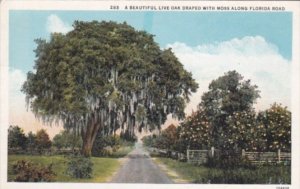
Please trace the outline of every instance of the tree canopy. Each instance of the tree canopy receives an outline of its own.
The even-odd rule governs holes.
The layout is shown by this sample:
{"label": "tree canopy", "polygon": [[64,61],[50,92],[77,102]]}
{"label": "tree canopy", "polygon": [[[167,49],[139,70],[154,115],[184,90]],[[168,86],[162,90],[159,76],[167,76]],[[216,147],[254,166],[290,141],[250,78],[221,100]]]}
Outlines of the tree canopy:
{"label": "tree canopy", "polygon": [[[199,108],[203,110],[212,125],[212,136],[215,140],[213,141],[213,145],[219,148],[225,148],[233,149],[231,145],[225,145],[226,141],[230,144],[229,140],[236,126],[235,119],[244,118],[243,122],[249,124],[253,119],[250,118],[253,113],[251,113],[253,110],[253,105],[256,101],[256,99],[260,97],[258,88],[256,85],[252,85],[250,80],[244,80],[242,75],[235,71],[229,71],[222,76],[212,81],[209,85],[209,91],[203,94],[201,103],[199,104]],[[243,116],[235,115],[243,112]]]}
{"label": "tree canopy", "polygon": [[189,95],[197,89],[198,85],[192,77],[191,73],[187,72],[174,54],[171,49],[161,50],[158,44],[154,41],[153,36],[144,31],[138,31],[125,23],[119,24],[114,22],[96,21],[88,22],[76,21],[73,25],[74,29],[66,34],[53,33],[49,41],[41,39],[36,40],[37,45],[34,71],[27,74],[27,80],[24,84],[22,90],[26,95],[32,111],[46,122],[62,121],[66,129],[74,129],[82,134],[84,154],[90,155],[90,150],[97,133],[100,130],[106,133],[111,133],[120,128],[128,130],[132,135],[135,128],[153,129],[163,124],[168,113],[180,119],[184,118],[184,110],[185,104],[189,99]]}
{"label": "tree canopy", "polygon": [[26,137],[24,133],[23,129],[22,129],[18,126],[13,126],[11,125],[8,130],[8,148],[18,148],[25,149],[26,147],[27,138]]}
{"label": "tree canopy", "polygon": [[81,140],[80,136],[76,135],[75,133],[65,130],[63,131],[62,131],[58,134],[55,135],[53,139],[53,146],[57,147],[59,150],[63,148],[69,148],[73,150],[76,148],[80,148],[82,144],[82,140]]}
{"label": "tree canopy", "polygon": [[288,107],[284,107],[280,104],[276,103],[273,103],[270,108],[264,111],[259,113],[258,118],[264,127],[266,131],[265,139],[266,143],[266,149],[270,151],[275,151],[279,149],[283,151],[291,151],[291,123],[292,119],[291,116],[291,112],[286,108]]}
{"label": "tree canopy", "polygon": [[36,137],[36,141],[37,149],[41,150],[40,151],[44,149],[49,149],[51,146],[51,142],[49,138],[49,136],[45,130],[44,129],[40,129],[42,130],[37,131]]}
{"label": "tree canopy", "polygon": [[204,113],[203,110],[199,109],[197,111],[192,113],[192,115],[185,119],[185,121],[180,124],[180,130],[179,134],[180,140],[185,149],[208,149],[212,147],[211,142],[213,139],[211,134],[211,130],[212,128],[210,123],[208,119]]}

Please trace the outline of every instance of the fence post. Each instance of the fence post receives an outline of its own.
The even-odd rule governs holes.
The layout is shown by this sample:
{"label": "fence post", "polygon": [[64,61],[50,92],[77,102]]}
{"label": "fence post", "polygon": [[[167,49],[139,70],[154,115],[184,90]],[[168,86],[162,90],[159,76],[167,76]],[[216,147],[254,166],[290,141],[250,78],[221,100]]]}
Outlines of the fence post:
{"label": "fence post", "polygon": [[278,151],[278,155],[277,153],[278,157],[278,163],[282,162],[281,161],[281,152],[279,148]]}
{"label": "fence post", "polygon": [[187,162],[189,163],[190,158],[189,157],[189,149],[187,149]]}
{"label": "fence post", "polygon": [[242,157],[245,157],[245,151],[246,150],[242,149]]}
{"label": "fence post", "polygon": [[211,153],[213,159],[214,156],[214,147],[211,147]]}

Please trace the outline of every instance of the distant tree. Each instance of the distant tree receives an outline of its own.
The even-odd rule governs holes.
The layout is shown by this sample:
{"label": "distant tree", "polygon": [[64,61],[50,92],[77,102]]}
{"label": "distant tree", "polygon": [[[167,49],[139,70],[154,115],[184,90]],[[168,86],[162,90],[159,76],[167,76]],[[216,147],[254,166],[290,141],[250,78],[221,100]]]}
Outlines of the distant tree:
{"label": "distant tree", "polygon": [[177,140],[178,140],[177,129],[173,124],[171,124],[164,130],[155,138],[155,147],[162,149],[173,150],[175,147]]}
{"label": "distant tree", "polygon": [[36,138],[36,142],[37,148],[40,152],[44,150],[45,149],[49,149],[51,146],[51,142],[49,138],[49,136],[45,130],[44,129],[40,129],[42,130],[37,131]]}
{"label": "distant tree", "polygon": [[174,149],[179,137],[178,136],[177,129],[175,125],[172,124],[170,125],[164,130],[163,130],[161,134],[164,139],[165,150],[166,149],[172,150]]}
{"label": "distant tree", "polygon": [[74,29],[66,34],[56,33],[52,34],[49,41],[38,39],[37,43],[35,67],[36,71],[27,73],[27,80],[24,84],[22,90],[25,94],[33,112],[47,122],[58,120],[63,122],[65,128],[77,129],[81,134],[83,142],[82,149],[83,155],[90,156],[92,147],[98,132],[102,130],[110,134],[114,132],[119,128],[126,129],[133,135],[136,130],[148,129],[153,130],[165,122],[167,115],[171,114],[179,119],[184,119],[184,109],[191,93],[196,91],[198,85],[192,77],[191,73],[187,72],[174,54],[171,49],[160,49],[159,45],[154,41],[154,36],[144,31],[138,31],[125,23],[120,24],[113,22],[99,22],[95,21],[89,22],[75,21],[73,25]]}
{"label": "distant tree", "polygon": [[121,131],[120,136],[121,139],[131,142],[136,142],[137,141],[137,137],[134,135],[130,134],[129,130],[124,130],[126,131]]}
{"label": "distant tree", "polygon": [[60,150],[66,146],[65,138],[64,138],[62,133],[58,133],[60,134],[56,134],[53,138],[52,143],[52,145],[58,149],[59,150]]}
{"label": "distant tree", "polygon": [[23,129],[22,129],[18,126],[13,126],[11,125],[8,130],[8,148],[17,148],[26,149],[26,141],[27,139],[24,133]]}
{"label": "distant tree", "polygon": [[[233,116],[237,113],[246,112],[252,111],[254,103],[259,96],[259,92],[256,85],[252,85],[250,80],[243,80],[243,76],[235,71],[228,71],[225,75],[218,78],[212,81],[209,85],[209,91],[203,94],[201,103],[198,105],[202,108],[208,119],[212,125],[212,135],[214,146],[220,149],[225,149],[230,146],[224,146],[224,141],[227,141],[231,136],[230,132],[235,129],[233,128],[234,124],[229,125],[228,120],[229,116]],[[233,150],[231,148],[226,150]]]}
{"label": "distant tree", "polygon": [[283,151],[291,151],[291,112],[286,108],[288,107],[283,107],[281,104],[273,103],[270,108],[265,111],[261,112],[260,111],[259,118],[257,118],[261,121],[264,126],[266,130],[266,134],[267,148],[268,151],[278,151],[276,150],[280,149]]}
{"label": "distant tree", "polygon": [[60,133],[55,135],[53,139],[53,146],[54,146],[60,150],[62,148],[70,148],[72,150],[76,149],[75,148],[79,149],[80,148],[82,144],[82,140],[81,140],[80,136],[76,135],[77,134],[72,131],[69,131],[65,130],[61,132]]}
{"label": "distant tree", "polygon": [[36,136],[31,130],[28,134],[27,139],[27,149],[32,152],[32,151],[36,149]]}
{"label": "distant tree", "polygon": [[82,143],[82,138],[73,131],[65,131],[63,136],[67,138],[67,147],[69,147],[74,151],[76,149],[80,149],[82,147],[83,141]]}
{"label": "distant tree", "polygon": [[157,136],[154,134],[152,135],[148,135],[143,137],[142,140],[144,146],[149,147],[156,147],[156,140]]}

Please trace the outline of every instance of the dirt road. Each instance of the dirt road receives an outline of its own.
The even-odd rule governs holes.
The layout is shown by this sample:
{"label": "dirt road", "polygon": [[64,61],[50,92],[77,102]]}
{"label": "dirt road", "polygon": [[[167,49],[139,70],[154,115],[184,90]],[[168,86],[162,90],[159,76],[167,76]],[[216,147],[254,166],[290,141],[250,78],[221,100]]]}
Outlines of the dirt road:
{"label": "dirt road", "polygon": [[171,179],[167,177],[167,175],[163,172],[160,169],[151,159],[147,151],[145,151],[140,143],[137,143],[134,150],[126,157],[127,159],[124,164],[121,168],[112,179],[110,183],[153,183],[164,184],[173,183]]}

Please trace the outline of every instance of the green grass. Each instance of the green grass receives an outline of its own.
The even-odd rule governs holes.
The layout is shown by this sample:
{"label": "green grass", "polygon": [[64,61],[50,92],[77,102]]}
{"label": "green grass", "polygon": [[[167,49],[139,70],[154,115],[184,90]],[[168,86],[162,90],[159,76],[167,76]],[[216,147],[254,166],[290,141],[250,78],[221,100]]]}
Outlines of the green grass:
{"label": "green grass", "polygon": [[20,155],[9,155],[8,158],[8,181],[13,181],[15,175],[12,174],[12,165],[19,160],[25,160],[33,162],[35,164],[46,165],[53,164],[53,170],[56,174],[56,178],[55,176],[54,182],[106,182],[119,167],[120,165],[118,159],[114,158],[100,158],[92,157],[93,167],[93,174],[92,178],[88,179],[76,179],[71,177],[66,174],[65,173],[67,165],[66,163],[67,159],[63,156],[40,156]]}
{"label": "green grass", "polygon": [[165,164],[168,168],[176,171],[182,178],[191,182],[192,183],[213,183],[217,184],[221,183],[226,184],[291,184],[291,171],[289,166],[277,166],[275,165],[263,166],[251,169],[241,168],[233,169],[227,170],[229,169],[212,168],[204,166],[197,166],[183,162],[178,162],[178,161],[166,158],[157,158],[156,160],[161,163]]}
{"label": "green grass", "polygon": [[183,179],[188,181],[192,183],[200,179],[202,175],[206,175],[208,171],[217,172],[221,170],[211,168],[207,168],[203,166],[201,166],[201,167],[186,163],[187,162],[181,162],[167,158],[158,158],[157,156],[156,160],[160,163],[162,163],[164,164],[169,168],[176,171]]}

